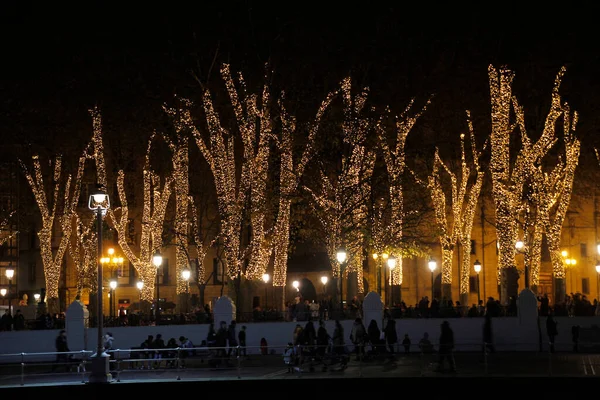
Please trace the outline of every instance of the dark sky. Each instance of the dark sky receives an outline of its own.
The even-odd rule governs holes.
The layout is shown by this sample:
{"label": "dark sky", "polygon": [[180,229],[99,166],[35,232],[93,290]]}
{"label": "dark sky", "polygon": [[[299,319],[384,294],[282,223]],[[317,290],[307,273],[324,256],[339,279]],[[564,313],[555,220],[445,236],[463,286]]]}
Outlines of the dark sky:
{"label": "dark sky", "polygon": [[218,63],[231,62],[233,70],[243,70],[251,84],[259,84],[264,63],[269,61],[274,73],[275,84],[291,92],[300,112],[314,104],[345,75],[351,74],[358,84],[371,86],[373,104],[380,108],[388,104],[400,110],[411,96],[423,99],[435,92],[438,105],[431,113],[429,124],[444,126],[447,120],[462,119],[464,108],[481,111],[480,119],[486,120],[484,112],[489,110],[487,67],[489,63],[506,64],[517,71],[515,86],[523,102],[533,108],[548,101],[553,77],[561,65],[569,66],[564,86],[565,97],[584,115],[583,134],[593,141],[598,130],[600,51],[593,7],[561,8],[550,4],[536,9],[502,3],[488,3],[480,10],[428,3],[420,7],[406,7],[403,2],[380,2],[378,6],[347,2],[326,6],[324,2],[266,2],[234,1],[224,5],[195,8],[161,9],[169,3],[157,3],[156,8],[128,10],[86,3],[84,7],[59,10],[54,4],[49,8],[10,9],[2,4],[0,36],[3,53],[0,80],[0,137],[20,143],[56,142],[65,137],[87,139],[90,124],[86,109],[95,104],[102,106],[108,128],[116,135],[130,135],[149,127],[165,101],[175,93],[193,97],[201,93],[190,72],[197,74],[205,85],[218,87]]}

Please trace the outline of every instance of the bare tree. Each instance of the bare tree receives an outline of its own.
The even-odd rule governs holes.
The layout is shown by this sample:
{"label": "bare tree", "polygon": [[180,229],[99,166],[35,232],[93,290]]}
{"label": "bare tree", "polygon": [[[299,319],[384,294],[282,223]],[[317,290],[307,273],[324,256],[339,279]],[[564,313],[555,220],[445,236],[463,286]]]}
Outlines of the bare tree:
{"label": "bare tree", "polygon": [[[37,155],[32,156],[33,172],[20,160],[21,165],[28,183],[34,195],[42,220],[42,226],[38,234],[40,245],[40,250],[44,271],[49,311],[53,313],[58,312],[59,304],[59,287],[62,263],[64,256],[69,244],[73,216],[76,212],[77,204],[79,200],[80,185],[83,175],[87,153],[87,149],[79,159],[78,169],[76,175],[75,184],[71,190],[72,177],[69,173],[65,179],[62,175],[62,157],[57,155],[51,164],[52,170],[52,189],[50,199],[46,192],[46,184],[40,161]],[[53,250],[53,242],[55,238],[54,223],[59,223],[63,233],[56,251]],[[59,210],[59,196],[64,183],[62,208]]]}
{"label": "bare tree", "polygon": [[[385,121],[390,112],[389,107],[386,113],[381,116],[376,126],[376,130],[379,141],[379,145],[383,153],[383,157],[387,172],[389,188],[389,198],[391,210],[388,229],[388,237],[391,244],[395,245],[402,242],[403,230],[403,224],[405,217],[403,188],[404,186],[404,173],[406,169],[406,159],[405,146],[408,135],[411,131],[419,117],[423,114],[430,103],[429,99],[420,111],[413,112],[414,102],[413,98],[402,113],[395,118],[395,137],[390,147]],[[400,254],[397,258],[396,267],[392,270],[390,283],[393,285],[401,285],[403,278],[402,258]]]}
{"label": "bare tree", "polygon": [[346,245],[347,257],[346,263],[347,267],[345,272],[356,272],[358,291],[363,293],[363,248],[366,242],[365,231],[357,228],[365,225],[368,215],[367,199],[370,199],[371,188],[370,183],[375,161],[375,154],[367,149],[365,143],[367,133],[372,128],[372,124],[363,112],[369,90],[364,87],[357,95],[352,95],[351,79],[347,77],[341,83],[341,92],[343,100],[344,118],[342,126],[342,146],[346,147],[341,159],[341,170],[331,177],[324,170],[320,171],[321,187],[318,192],[309,188],[305,187],[312,197],[316,211],[322,226],[326,232],[326,246],[334,277],[344,278],[341,268],[336,256],[337,252],[342,245]]}
{"label": "bare tree", "polygon": [[[144,284],[140,295],[142,300],[151,302],[154,297],[154,292],[157,270],[152,263],[153,252],[160,250],[162,246],[162,234],[167,205],[171,194],[172,177],[165,178],[163,183],[158,175],[151,170],[150,163],[150,153],[154,135],[148,141],[142,174],[143,190],[143,205],[141,223],[141,233],[137,256],[128,241],[129,209],[125,187],[125,173],[122,169],[118,171],[117,180],[117,189],[121,206],[117,208],[108,210],[108,216],[112,222],[117,233],[118,243],[127,259],[131,262],[138,273]],[[106,165],[104,160],[101,116],[98,109],[91,110],[94,123],[94,156],[96,163],[98,183],[107,188]]]}

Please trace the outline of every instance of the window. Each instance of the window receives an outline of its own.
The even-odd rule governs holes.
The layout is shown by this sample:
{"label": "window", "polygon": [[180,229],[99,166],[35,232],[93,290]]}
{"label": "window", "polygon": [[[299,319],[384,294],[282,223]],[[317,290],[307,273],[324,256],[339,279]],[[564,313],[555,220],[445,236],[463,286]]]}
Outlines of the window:
{"label": "window", "polygon": [[34,262],[30,262],[28,266],[28,277],[29,283],[36,283],[36,277],[37,279],[36,272],[36,263]]}
{"label": "window", "polygon": [[213,284],[218,285],[218,284],[222,284],[225,280],[225,271],[223,265],[219,260],[218,258],[213,258],[213,275],[214,279]]}
{"label": "window", "polygon": [[469,279],[469,289],[470,293],[477,293],[477,276],[470,276]]}
{"label": "window", "polygon": [[589,294],[590,292],[590,283],[589,278],[582,278],[582,293],[585,294]]}
{"label": "window", "polygon": [[476,242],[475,240],[471,240],[471,245],[470,254],[472,255],[476,255]]}
{"label": "window", "polygon": [[581,258],[588,257],[587,248],[587,244],[585,243],[580,243],[580,256]]}

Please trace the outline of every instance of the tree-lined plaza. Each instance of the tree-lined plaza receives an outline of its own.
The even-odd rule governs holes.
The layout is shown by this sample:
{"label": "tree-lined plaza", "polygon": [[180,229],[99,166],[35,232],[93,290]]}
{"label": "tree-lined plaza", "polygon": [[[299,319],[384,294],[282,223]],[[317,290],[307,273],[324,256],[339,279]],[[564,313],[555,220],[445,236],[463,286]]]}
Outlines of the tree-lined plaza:
{"label": "tree-lined plaza", "polygon": [[[97,228],[94,214],[80,206],[84,176],[90,177],[109,194],[111,205],[104,220],[126,261],[132,264],[140,280],[140,299],[150,304],[156,300],[157,269],[152,257],[170,247],[175,249],[176,293],[182,302],[188,294],[190,268],[199,288],[207,283],[206,255],[213,250],[222,254],[227,278],[234,283],[232,298],[243,304],[241,287],[249,282],[261,282],[266,274],[273,274],[269,283],[280,292],[277,307],[282,308],[288,283],[288,263],[297,230],[319,232],[319,243],[328,255],[332,277],[338,286],[351,275],[359,293],[364,293],[363,274],[372,254],[384,254],[396,260],[388,279],[392,288],[403,284],[403,260],[415,257],[436,257],[434,247],[441,249],[442,296],[449,299],[459,296],[462,304],[468,304],[469,278],[473,272],[471,237],[478,202],[487,195],[496,207],[494,223],[498,246],[498,266],[484,266],[496,275],[502,302],[508,301],[509,280],[515,279],[518,253],[524,253],[528,284],[535,290],[538,283],[544,237],[550,252],[555,282],[555,301],[561,301],[565,293],[565,259],[561,254],[561,234],[569,207],[581,145],[575,133],[579,116],[559,94],[566,68],[559,69],[553,87],[547,88],[551,101],[541,132],[528,126],[527,111],[513,90],[514,71],[503,67],[489,66],[490,132],[476,131],[471,110],[464,110],[464,130],[456,140],[458,159],[451,159],[445,142],[418,160],[408,157],[405,147],[417,124],[437,97],[413,98],[402,110],[370,104],[371,92],[348,77],[324,95],[317,108],[293,114],[295,108],[282,89],[276,89],[267,63],[262,85],[251,85],[227,64],[220,67],[221,92],[201,86],[195,99],[176,96],[162,109],[170,121],[170,127],[158,126],[151,132],[137,132],[149,138],[137,168],[124,168],[110,156],[115,154],[103,133],[102,109],[90,109],[91,137],[68,172],[62,161],[73,154],[58,154],[44,161],[38,153],[20,162],[42,220],[38,235],[49,309],[58,312],[59,280],[65,262],[77,269],[77,292],[97,293]],[[211,184],[196,188],[200,162],[205,164],[202,178]],[[434,245],[421,232],[431,222],[429,235],[438,239]],[[452,293],[452,281],[458,280],[459,293]],[[130,232],[134,228],[139,232],[133,241]],[[337,258],[342,249],[347,257]]]}

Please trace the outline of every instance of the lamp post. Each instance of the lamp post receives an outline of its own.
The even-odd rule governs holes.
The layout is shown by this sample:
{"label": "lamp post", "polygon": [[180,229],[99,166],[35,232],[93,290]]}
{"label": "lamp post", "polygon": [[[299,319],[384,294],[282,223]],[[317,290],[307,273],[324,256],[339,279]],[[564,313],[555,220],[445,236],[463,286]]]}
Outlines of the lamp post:
{"label": "lamp post", "polygon": [[116,279],[111,279],[109,283],[110,291],[110,297],[111,307],[110,311],[111,317],[115,317],[116,315],[115,308],[116,310],[116,304],[115,291],[118,285],[118,283]]}
{"label": "lamp post", "polygon": [[340,283],[339,287],[340,291],[340,311],[343,315],[344,310],[343,291],[344,265],[346,261],[347,257],[347,254],[345,250],[346,249],[340,248],[337,253],[336,256],[337,260],[340,265]]}
{"label": "lamp post", "polygon": [[393,269],[396,267],[396,258],[393,256],[389,256],[387,260],[387,265],[390,271],[389,274],[390,277],[389,282],[390,289],[389,304],[390,310],[393,306],[393,284],[392,273]]}
{"label": "lamp post", "polygon": [[324,299],[326,296],[326,286],[328,281],[328,277],[326,276],[322,276],[320,279],[323,286],[323,293]]}
{"label": "lamp post", "polygon": [[264,304],[265,312],[267,308],[268,294],[268,283],[270,280],[270,276],[267,272],[262,275],[262,279],[265,284],[265,300]]}
{"label": "lamp post", "polygon": [[189,312],[189,306],[188,308],[189,302],[189,281],[191,277],[191,270],[187,266],[181,271],[182,277],[182,278],[186,283],[186,290],[185,303],[183,309],[185,313]]}
{"label": "lamp post", "polygon": [[109,373],[109,356],[104,352],[103,339],[103,304],[102,289],[103,283],[101,257],[102,257],[102,226],[103,218],[110,206],[109,196],[105,191],[98,189],[90,195],[88,203],[88,208],[96,214],[97,242],[97,266],[98,270],[97,275],[97,346],[96,353],[92,356],[91,369],[91,373],[89,379],[89,383],[109,383],[108,375]]}
{"label": "lamp post", "polygon": [[9,267],[6,269],[5,273],[7,278],[9,282],[8,291],[8,306],[9,314],[13,315],[12,314],[11,306],[12,290],[12,280],[14,276],[15,271],[9,263]]}
{"label": "lamp post", "polygon": [[434,259],[430,259],[428,263],[428,267],[431,272],[431,301],[433,301],[434,297],[434,271],[436,270],[437,266],[437,264],[435,260]]}
{"label": "lamp post", "polygon": [[[143,281],[137,281],[136,286],[139,291],[139,299],[141,303],[141,292],[144,286],[144,285]],[[141,307],[141,304],[140,305]]]}
{"label": "lamp post", "polygon": [[477,259],[474,264],[474,269],[477,274],[477,292],[478,304],[479,306],[480,298],[480,277],[479,273],[481,272],[482,266],[481,264]]}
{"label": "lamp post", "polygon": [[529,271],[528,264],[525,258],[525,254],[527,250],[525,244],[522,240],[518,240],[515,244],[515,248],[519,254],[524,254],[524,258],[525,288],[529,288]]}
{"label": "lamp post", "polygon": [[380,297],[382,293],[381,288],[382,284],[381,273],[381,266],[379,260],[379,254],[373,252],[372,256],[375,261],[376,265],[377,273],[377,291]]}
{"label": "lamp post", "polygon": [[600,302],[600,263],[598,263],[595,268],[597,273],[597,298]]}
{"label": "lamp post", "polygon": [[156,302],[155,315],[156,325],[159,326],[160,314],[160,307],[159,284],[159,271],[162,264],[162,255],[157,251],[153,256],[152,260],[153,264],[157,268],[156,275],[156,293],[157,297]]}

